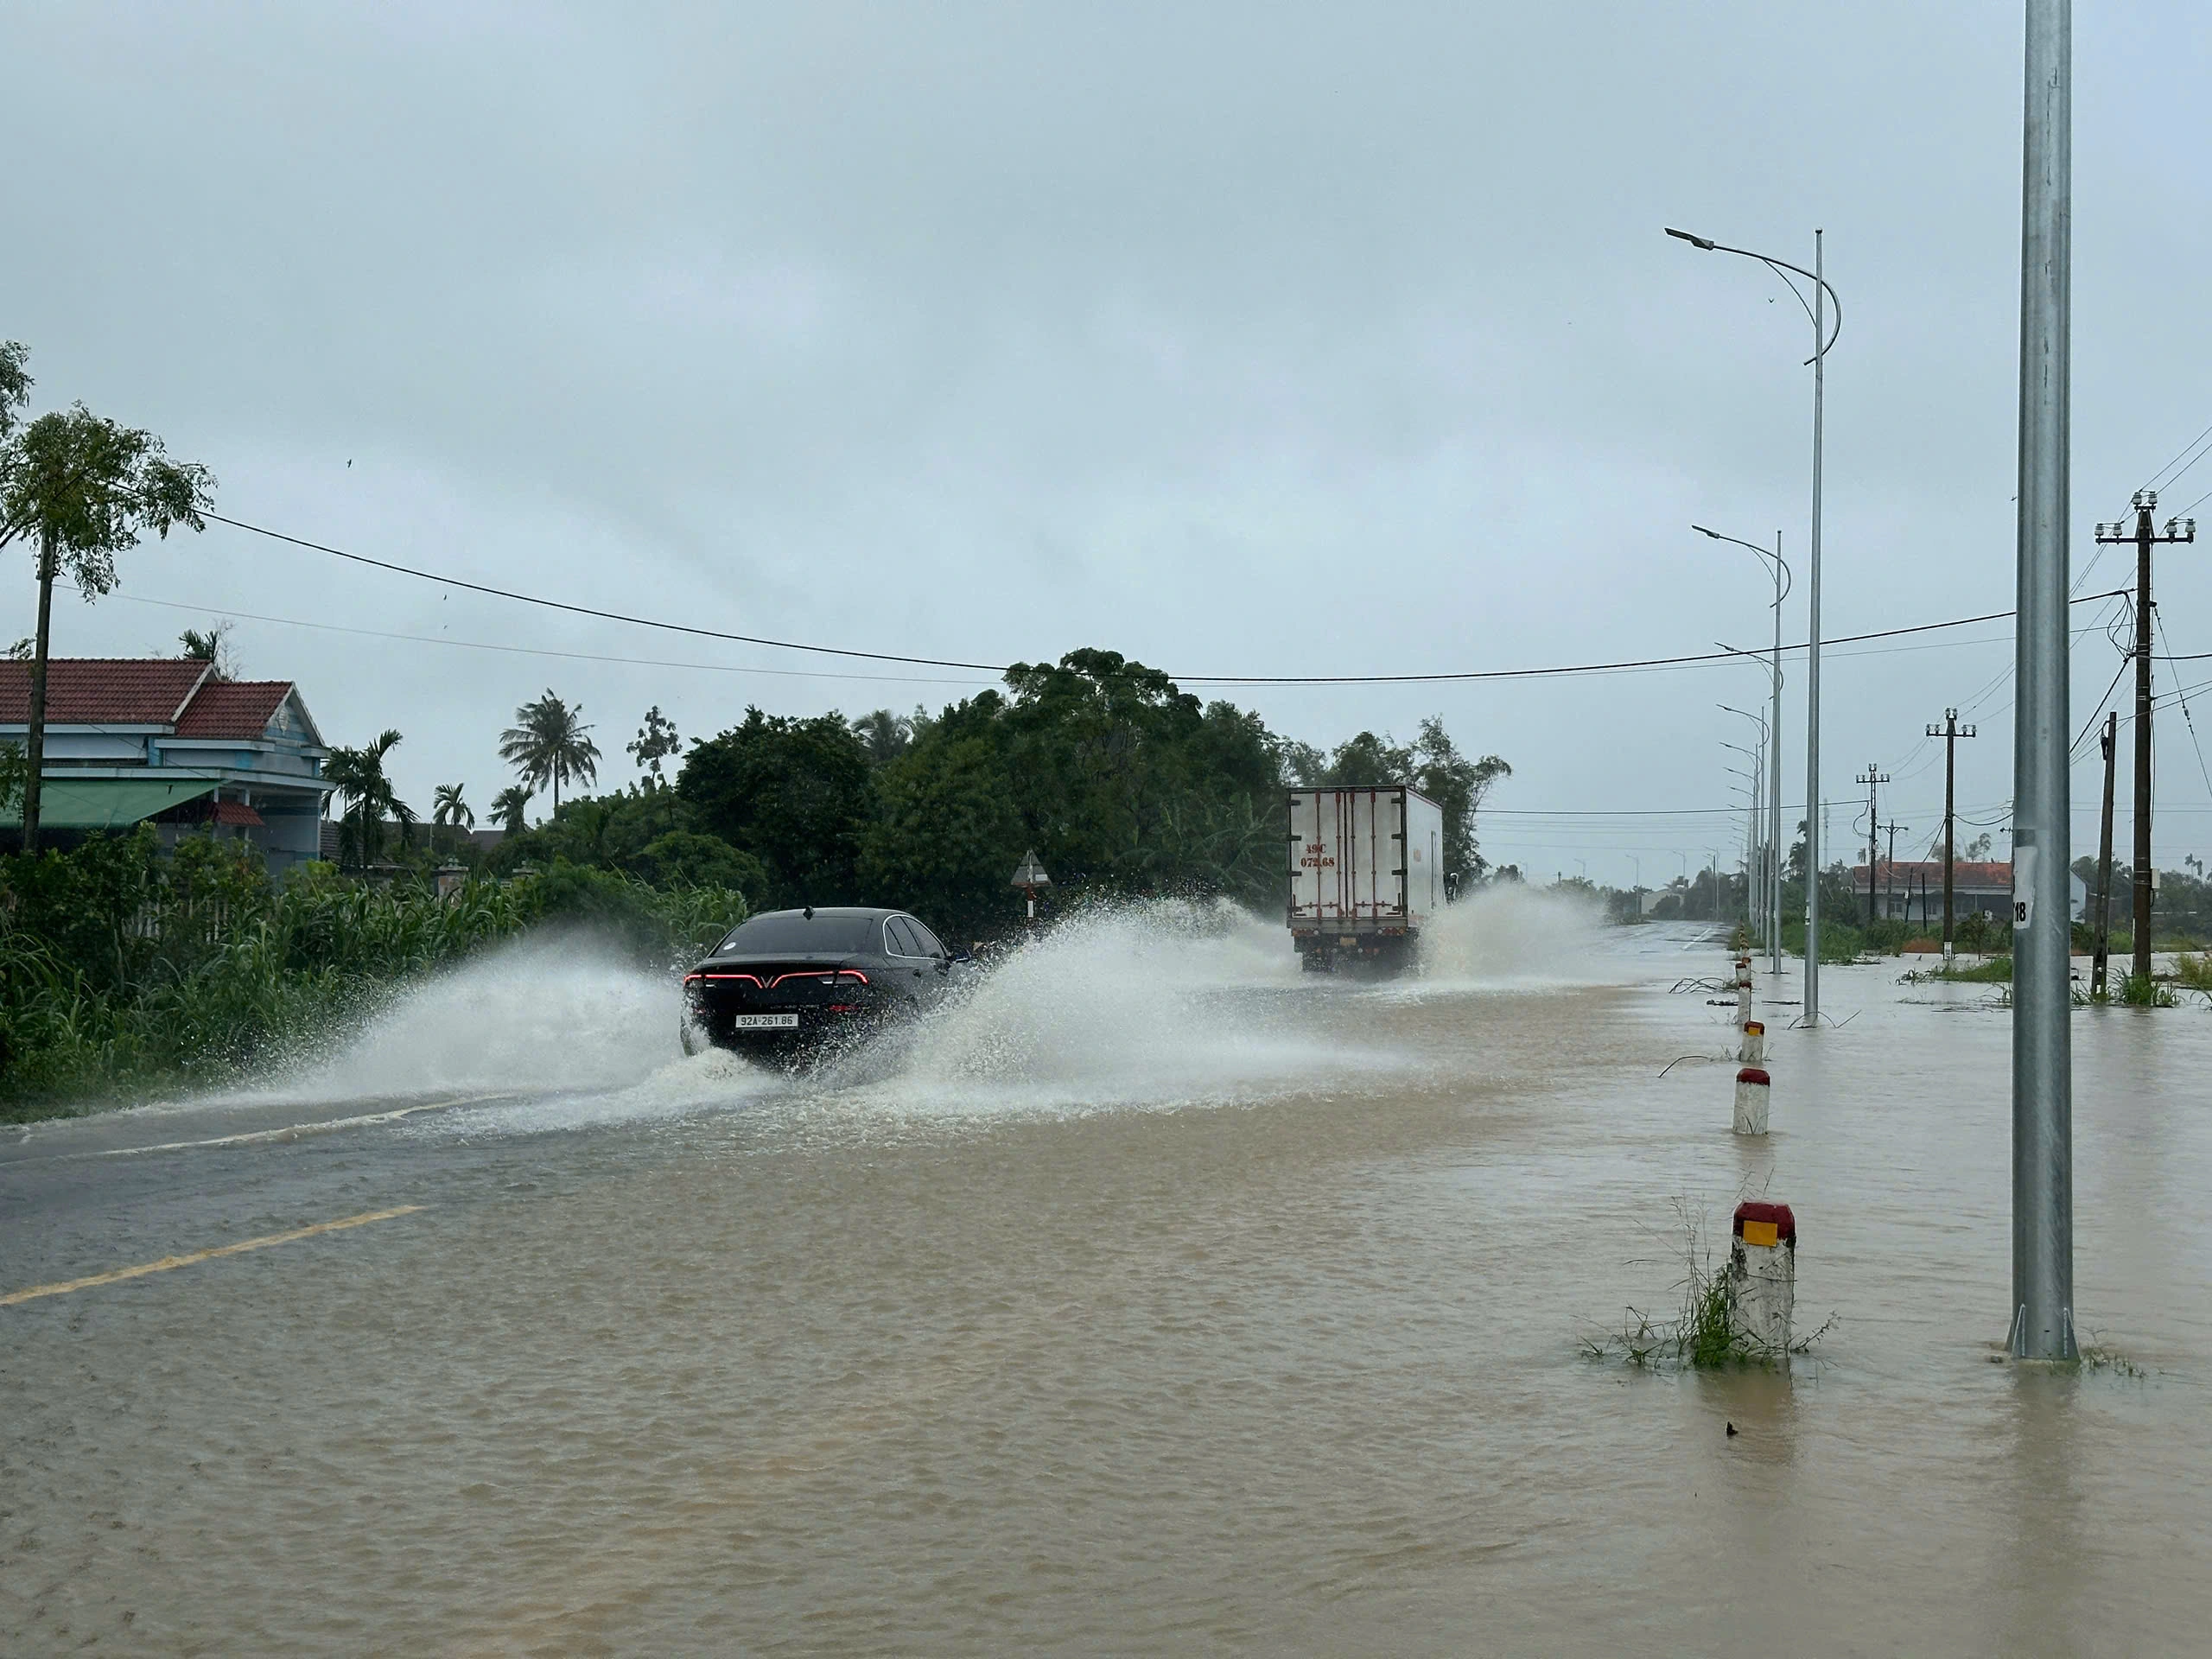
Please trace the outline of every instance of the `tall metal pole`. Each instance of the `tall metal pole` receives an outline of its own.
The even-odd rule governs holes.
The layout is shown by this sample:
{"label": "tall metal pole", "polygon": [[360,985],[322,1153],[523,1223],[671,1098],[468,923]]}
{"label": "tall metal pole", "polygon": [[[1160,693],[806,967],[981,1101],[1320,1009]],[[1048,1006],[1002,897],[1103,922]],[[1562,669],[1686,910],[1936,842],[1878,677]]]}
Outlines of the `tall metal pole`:
{"label": "tall metal pole", "polygon": [[2068,559],[2070,383],[2070,0],[2025,0],[2022,275],[2018,423],[2017,678],[2013,852],[2013,1276],[2008,1348],[2016,1357],[2042,1361],[2078,1358],[2073,1311],[2071,1146]]}
{"label": "tall metal pole", "polygon": [[1806,925],[1802,1023],[1813,1029],[1818,1028],[1821,765],[1820,760],[1821,729],[1820,690],[1822,518],[1821,508],[1824,408],[1825,327],[1824,232],[1815,228],[1813,448],[1809,559],[1807,769],[1807,845]]}
{"label": "tall metal pole", "polygon": [[[1823,231],[1815,230],[1815,264],[1812,271],[1751,250],[1728,246],[1673,226],[1664,233],[1706,251],[1719,251],[1756,259],[1788,282],[1787,271],[1811,278],[1815,285],[1813,302],[1806,307],[1815,327],[1815,353],[1808,360],[1815,369],[1808,696],[1808,875],[1806,901],[1807,928],[1802,1025],[1818,1027],[1820,790],[1819,736],[1820,588],[1825,356],[1840,334],[1841,302],[1824,280]],[[1835,307],[1836,333],[1832,336],[1826,327],[1829,302]],[[1803,298],[1793,282],[1790,289]]]}
{"label": "tall metal pole", "polygon": [[1783,858],[1781,788],[1782,603],[1783,590],[1783,568],[1782,561],[1782,531],[1777,530],[1776,537],[1776,588],[1770,738],[1770,760],[1768,774],[1770,804],[1768,852],[1769,868],[1767,893],[1770,918],[1770,973],[1778,977],[1782,970],[1782,908],[1781,887]]}

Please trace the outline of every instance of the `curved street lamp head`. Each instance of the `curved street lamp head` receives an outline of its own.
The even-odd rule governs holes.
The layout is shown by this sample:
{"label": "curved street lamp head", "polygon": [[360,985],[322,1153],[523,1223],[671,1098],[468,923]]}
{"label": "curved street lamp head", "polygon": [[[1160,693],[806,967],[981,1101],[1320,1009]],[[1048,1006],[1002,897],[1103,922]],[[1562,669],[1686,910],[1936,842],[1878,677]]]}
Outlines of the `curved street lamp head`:
{"label": "curved street lamp head", "polygon": [[1770,562],[1778,570],[1778,580],[1784,599],[1794,586],[1794,573],[1778,551],[1717,531],[1700,524],[1693,524],[1688,527],[1709,538],[1726,542],[1745,548],[1756,555],[1764,562]]}
{"label": "curved street lamp head", "polygon": [[[1842,308],[1839,295],[1824,276],[1789,262],[1753,251],[1732,246],[1672,227],[1664,227],[1666,235],[1684,241],[1702,251],[1726,251],[1762,263],[1778,276],[1786,270],[1806,278],[1825,291],[1834,309],[1834,326],[1825,342],[1816,342],[1816,352],[1803,362],[1808,365],[1822,359],[1840,335]],[[1808,320],[1815,320],[1813,309],[1794,282],[1783,278],[1805,308]]]}

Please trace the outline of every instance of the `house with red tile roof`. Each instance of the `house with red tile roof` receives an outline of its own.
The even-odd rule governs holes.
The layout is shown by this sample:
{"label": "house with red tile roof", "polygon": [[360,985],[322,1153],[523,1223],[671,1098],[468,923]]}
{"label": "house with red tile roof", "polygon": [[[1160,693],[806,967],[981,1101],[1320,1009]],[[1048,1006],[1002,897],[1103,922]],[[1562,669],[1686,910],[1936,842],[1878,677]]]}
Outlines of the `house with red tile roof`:
{"label": "house with red tile roof", "polygon": [[[328,751],[294,682],[223,680],[210,664],[192,659],[56,659],[49,661],[41,790],[41,842],[51,830],[58,842],[96,830],[120,831],[150,820],[166,842],[189,832],[245,840],[260,849],[275,876],[320,855],[319,825],[331,786],[321,775]],[[23,743],[29,725],[29,663],[0,659],[0,742]],[[0,826],[21,827],[20,806]]]}
{"label": "house with red tile roof", "polygon": [[[1873,908],[1882,917],[1941,927],[1942,911],[1943,865],[1940,860],[1915,861],[1883,860],[1877,868]],[[1953,864],[1953,913],[1955,918],[1976,912],[2009,918],[2012,907],[2012,867],[2010,862],[1960,860]],[[1869,880],[1869,865],[1853,865],[1851,877],[1859,899],[1850,920],[1865,917]],[[2069,878],[2071,918],[2078,921],[2086,916],[2086,886],[2077,875]]]}

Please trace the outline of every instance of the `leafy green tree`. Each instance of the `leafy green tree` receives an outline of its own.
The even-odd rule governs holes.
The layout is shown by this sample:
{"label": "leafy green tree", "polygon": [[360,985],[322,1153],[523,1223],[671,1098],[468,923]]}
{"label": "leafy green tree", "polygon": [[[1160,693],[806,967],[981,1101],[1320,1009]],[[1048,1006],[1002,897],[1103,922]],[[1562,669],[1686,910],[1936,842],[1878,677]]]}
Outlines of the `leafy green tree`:
{"label": "leafy green tree", "polygon": [[1057,893],[1225,893],[1257,906],[1281,902],[1284,873],[1278,792],[1284,782],[1286,746],[1255,715],[1224,701],[1203,706],[1160,672],[1109,652],[1080,651],[1053,664],[1019,665],[1007,675],[1008,692],[986,691],[918,727],[911,747],[877,772],[880,816],[866,837],[861,869],[870,887],[957,932],[976,933],[1018,919],[1022,902],[1007,880],[1025,849],[1033,846],[1055,879]]}
{"label": "leafy green tree", "polygon": [[525,785],[510,785],[493,798],[490,809],[500,828],[509,836],[519,836],[527,830],[526,810],[534,792]]}
{"label": "leafy green tree", "polygon": [[403,846],[409,843],[418,816],[399,796],[384,768],[387,755],[403,739],[397,730],[387,729],[372,742],[360,747],[334,747],[326,764],[324,776],[335,784],[346,804],[340,822],[340,864],[359,867],[373,861],[382,851],[385,820],[387,815],[399,824]]}
{"label": "leafy green tree", "polygon": [[1477,824],[1482,803],[1497,782],[1511,775],[1511,766],[1494,753],[1472,761],[1461,755],[1437,716],[1422,721],[1414,748],[1420,764],[1412,777],[1415,786],[1440,807],[1445,821],[1446,892],[1459,893],[1482,879],[1488,866],[1478,849]]}
{"label": "leafy green tree", "polygon": [[437,785],[434,792],[433,825],[439,828],[473,829],[475,823],[475,813],[463,798],[464,785],[461,782]]}
{"label": "leafy green tree", "polygon": [[1412,748],[1396,744],[1387,735],[1380,736],[1364,730],[1337,747],[1315,784],[1321,787],[1363,788],[1411,782],[1417,766]]}
{"label": "leafy green tree", "polygon": [[523,781],[537,788],[550,787],[555,810],[558,810],[562,785],[572,781],[594,783],[600,752],[588,734],[593,728],[580,721],[581,707],[569,707],[549,689],[543,696],[517,709],[516,724],[502,734],[501,757],[516,767]]}
{"label": "leafy green tree", "polygon": [[654,785],[661,782],[664,760],[680,753],[681,741],[676,728],[655,704],[647,712],[635,739],[625,747],[641,770],[647,771]]}
{"label": "leafy green tree", "polygon": [[94,415],[81,404],[20,423],[16,414],[26,403],[31,381],[23,369],[28,353],[19,342],[0,343],[0,549],[24,538],[35,546],[38,599],[30,680],[22,809],[24,848],[35,849],[38,838],[53,588],[64,573],[89,603],[117,586],[116,557],[152,531],[165,539],[173,527],[202,530],[214,482],[206,467],[170,460],[156,436]]}
{"label": "leafy green tree", "polygon": [[491,868],[504,874],[527,864],[543,871],[561,863],[639,878],[658,888],[712,887],[742,892],[749,902],[759,902],[772,884],[761,861],[718,837],[698,831],[696,811],[671,788],[647,781],[613,794],[570,799],[535,829],[513,830],[490,858]]}
{"label": "leafy green tree", "polygon": [[772,906],[860,902],[859,848],[862,832],[875,813],[868,753],[840,713],[806,718],[770,715],[749,707],[742,723],[691,747],[677,781],[677,794],[696,815],[697,828],[758,857],[768,872]]}
{"label": "leafy green tree", "polygon": [[630,871],[659,888],[693,887],[723,888],[743,893],[749,904],[758,904],[770,886],[768,873],[759,859],[715,836],[678,829],[657,836],[626,862]]}
{"label": "leafy green tree", "polygon": [[973,703],[948,710],[938,734],[886,766],[878,779],[882,815],[865,837],[861,866],[864,889],[959,933],[970,934],[1013,921],[1020,911],[1020,896],[1007,884],[1027,843],[1028,824],[1017,804],[1001,734],[989,728],[994,709],[978,717]]}

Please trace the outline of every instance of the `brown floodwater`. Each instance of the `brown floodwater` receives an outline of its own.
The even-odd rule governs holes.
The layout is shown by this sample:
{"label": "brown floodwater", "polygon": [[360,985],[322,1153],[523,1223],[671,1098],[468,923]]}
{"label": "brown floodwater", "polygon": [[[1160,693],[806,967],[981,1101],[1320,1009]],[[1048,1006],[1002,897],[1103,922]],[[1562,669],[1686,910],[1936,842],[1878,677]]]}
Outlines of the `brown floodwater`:
{"label": "brown floodwater", "polygon": [[[1376,985],[1300,979],[1278,931],[1155,911],[1072,930],[998,970],[974,999],[908,1042],[797,1083],[676,1054],[665,988],[574,957],[500,959],[424,993],[348,1050],[257,1098],[195,1109],[192,1127],[495,1091],[493,1099],[312,1137],[105,1158],[114,1146],[176,1140],[161,1112],[37,1130],[0,1163],[0,1292],[405,1204],[416,1213],[0,1310],[0,1651],[197,1654],[1154,1651],[2065,1653],[2200,1650],[2211,1610],[2211,1017],[2205,1009],[2087,1011],[2075,1017],[2078,1324],[2132,1366],[2063,1373],[1997,1362],[2009,1283],[2009,1025],[1980,987],[1902,987],[1894,964],[1824,974],[1834,1030],[1772,1034],[1773,1134],[1731,1135],[1727,1012],[1669,987],[1724,964],[1687,934],[1589,929],[1528,899],[1467,912],[1427,978]],[[1649,1372],[1586,1357],[1583,1341],[1677,1300],[1688,1212],[1718,1249],[1745,1192],[1790,1202],[1799,1219],[1798,1329],[1836,1324],[1787,1374]]]}

